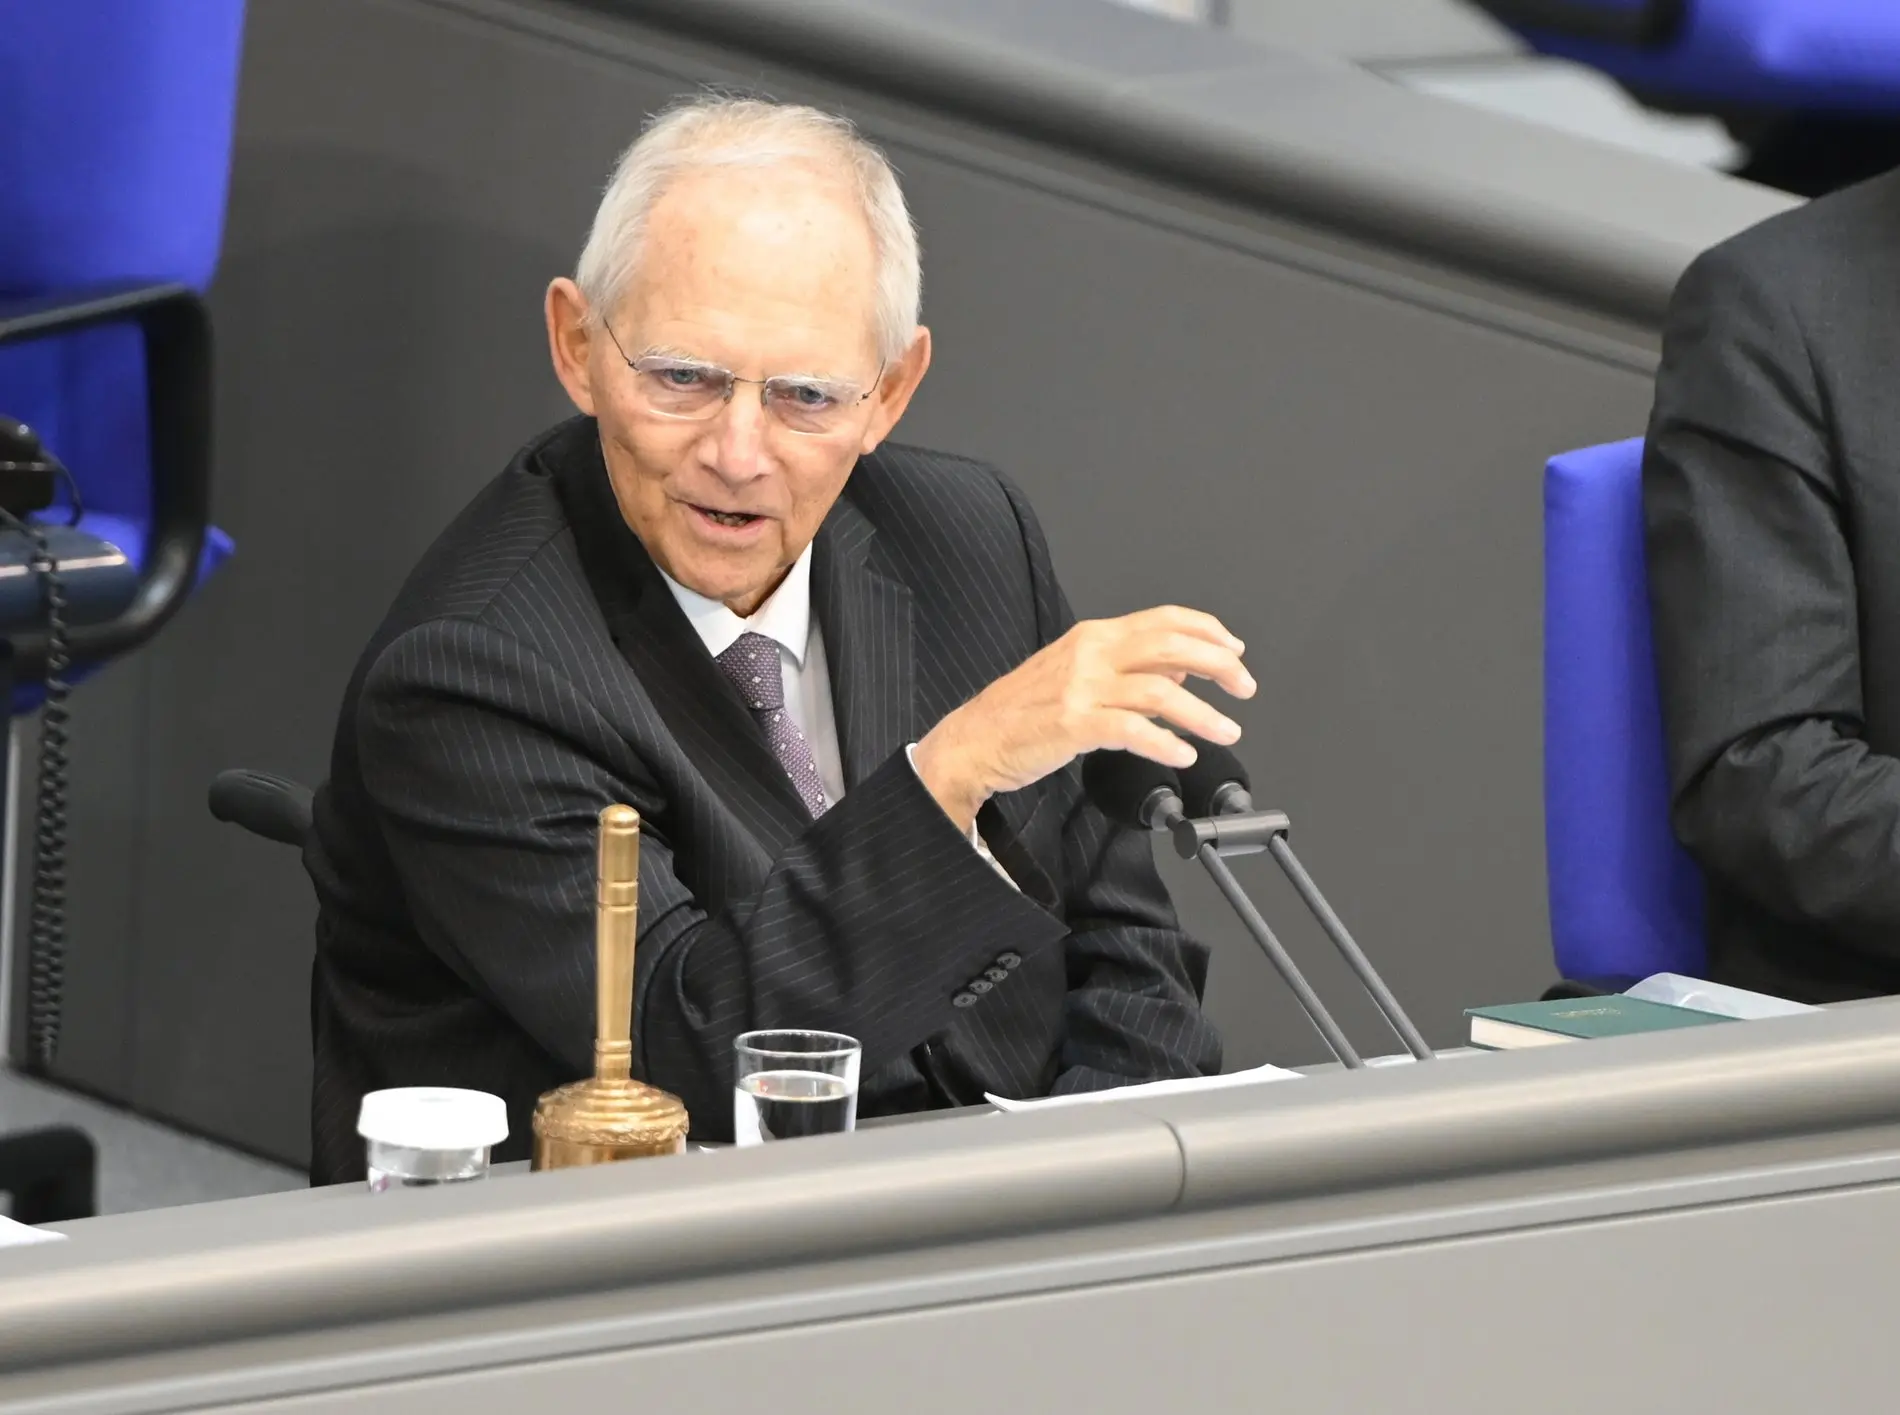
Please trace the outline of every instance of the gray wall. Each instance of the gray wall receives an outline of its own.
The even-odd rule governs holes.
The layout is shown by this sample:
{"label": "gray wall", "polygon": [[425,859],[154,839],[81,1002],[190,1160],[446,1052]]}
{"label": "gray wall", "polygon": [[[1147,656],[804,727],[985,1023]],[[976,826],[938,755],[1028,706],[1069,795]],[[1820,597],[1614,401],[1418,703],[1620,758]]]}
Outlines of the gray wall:
{"label": "gray wall", "polygon": [[1228,0],[1227,23],[1242,35],[1345,55],[1363,62],[1416,61],[1508,56],[1522,48],[1512,35],[1466,0]]}
{"label": "gray wall", "polygon": [[[1421,226],[1361,192],[1348,239],[1311,216],[1311,203],[1180,185],[855,88],[639,28],[587,6],[452,0],[254,0],[226,252],[214,300],[219,342],[219,521],[237,536],[239,557],[150,652],[83,695],[75,833],[75,921],[67,1075],[130,1104],[278,1156],[304,1155],[312,901],[295,857],[213,825],[202,806],[209,775],[237,763],[321,778],[336,704],[355,655],[420,549],[522,441],[564,411],[538,328],[541,288],[570,264],[610,159],[654,106],[704,80],[741,81],[846,108],[894,152],[921,222],[938,361],[901,435],[998,462],[1030,491],[1079,610],[1100,615],[1174,599],[1216,610],[1246,638],[1263,693],[1241,711],[1260,798],[1291,811],[1301,854],[1434,1041],[1454,1040],[1465,1004],[1533,996],[1549,976],[1540,804],[1539,466],[1550,451],[1640,430],[1653,351],[1648,324],[1672,273],[1704,239],[1772,206],[1716,178],[1663,169],[1280,56],[1263,57],[1260,85],[1236,81],[1237,51],[1186,53],[1169,45],[1232,40],[1104,6],[1089,60],[1127,75],[1158,53],[1177,69],[1155,86],[1237,131],[1323,147],[1336,123],[1301,130],[1302,111],[1362,114],[1353,142],[1419,146],[1418,164],[1464,161],[1466,225],[1496,243],[1549,227],[1569,163],[1581,211],[1600,204],[1556,297],[1416,256]],[[1321,1047],[1207,886],[1167,862],[1184,919],[1217,947],[1210,1008],[1228,1034],[1230,1064],[1318,1059]],[[1243,871],[1363,1047],[1391,1049],[1288,891],[1252,861]],[[1576,296],[1579,269],[1616,268],[1619,238],[1640,272],[1596,307]],[[1047,0],[1033,23],[1095,21],[1086,0]],[[979,3],[986,24],[1030,23],[1031,11]],[[1363,156],[1314,169],[1335,183]]]}

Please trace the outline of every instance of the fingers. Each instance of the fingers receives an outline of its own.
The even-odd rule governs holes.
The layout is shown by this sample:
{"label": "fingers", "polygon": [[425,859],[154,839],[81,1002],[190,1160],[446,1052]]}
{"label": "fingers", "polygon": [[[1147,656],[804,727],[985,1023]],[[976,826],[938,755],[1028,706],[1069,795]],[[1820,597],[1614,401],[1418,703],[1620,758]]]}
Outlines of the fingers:
{"label": "fingers", "polygon": [[1099,745],[1112,750],[1124,750],[1181,771],[1192,765],[1197,755],[1192,747],[1171,732],[1135,712],[1113,711],[1103,713]]}
{"label": "fingers", "polygon": [[1113,670],[1123,673],[1160,674],[1180,681],[1186,674],[1212,681],[1232,696],[1243,699],[1253,697],[1258,686],[1233,645],[1240,643],[1212,618],[1196,611],[1165,609],[1145,612],[1088,626],[1092,643]]}
{"label": "fingers", "polygon": [[1102,705],[1107,708],[1130,711],[1147,718],[1158,718],[1204,740],[1230,746],[1241,738],[1240,726],[1205,701],[1164,675],[1152,674],[1134,674],[1121,677]]}
{"label": "fingers", "polygon": [[1240,658],[1245,645],[1212,615],[1178,606],[1164,606],[1116,619],[1079,623],[951,716],[974,712],[973,745],[964,755],[978,759],[983,793],[1019,789],[1086,752],[1103,747],[1129,751],[1179,771],[1194,764],[1195,750],[1176,731],[1226,746],[1240,740],[1240,725],[1184,686],[1190,677],[1212,682],[1237,698],[1252,698],[1258,686]]}
{"label": "fingers", "polygon": [[1119,646],[1118,665],[1124,673],[1152,673],[1170,676],[1185,674],[1211,681],[1236,698],[1251,698],[1257,690],[1257,684],[1237,653],[1203,639],[1169,631],[1135,634]]}
{"label": "fingers", "polygon": [[1216,617],[1205,612],[1177,605],[1167,605],[1140,611],[1124,616],[1115,622],[1124,625],[1132,632],[1176,633],[1218,645],[1237,655],[1244,652],[1246,644]]}

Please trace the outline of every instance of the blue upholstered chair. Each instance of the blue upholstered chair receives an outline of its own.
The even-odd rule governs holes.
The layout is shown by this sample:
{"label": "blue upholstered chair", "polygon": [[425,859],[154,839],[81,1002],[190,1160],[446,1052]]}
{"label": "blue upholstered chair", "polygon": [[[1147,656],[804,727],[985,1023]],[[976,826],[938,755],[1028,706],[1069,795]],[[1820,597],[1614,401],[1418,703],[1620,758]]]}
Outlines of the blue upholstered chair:
{"label": "blue upholstered chair", "polygon": [[1641,438],[1562,454],[1548,462],[1545,480],[1545,812],[1550,916],[1558,972],[1567,979],[1616,987],[1659,971],[1704,976],[1703,885],[1698,869],[1673,838],[1668,819],[1668,783],[1648,605],[1641,500]]}
{"label": "blue upholstered chair", "polygon": [[[217,264],[228,182],[244,0],[0,0],[0,413],[30,425],[33,436],[8,429],[8,479],[47,467],[47,452],[69,470],[86,512],[77,529],[41,532],[71,591],[63,614],[79,672],[147,640],[232,546],[207,525],[211,382],[207,317],[200,297]],[[49,1066],[58,1038],[64,937],[64,776],[62,703],[49,697],[41,738],[27,1006],[29,1065]],[[14,1215],[31,1223],[86,1217],[94,1203],[94,1151],[82,1132],[58,1127],[0,1139],[0,1192],[12,1195]],[[11,602],[0,651],[0,699],[19,713],[41,699],[31,676],[52,657],[39,602]],[[109,573],[123,592],[109,602],[79,592]],[[7,555],[31,538],[13,529]],[[20,510],[37,504],[9,484]]]}
{"label": "blue upholstered chair", "polygon": [[1719,115],[1751,152],[1740,175],[1813,197],[1886,170],[1900,162],[1900,5],[1891,0],[1476,0],[1542,52],[1599,68],[1645,101],[1666,109]]}
{"label": "blue upholstered chair", "polygon": [[[153,288],[174,284],[180,297],[205,290],[216,267],[227,195],[244,0],[154,4],[147,0],[0,0],[0,204],[0,412],[29,423],[74,475],[87,513],[81,528],[123,549],[151,581],[157,556],[176,555],[183,521],[177,504],[159,505],[154,492],[179,490],[177,468],[156,463],[184,455],[172,427],[155,425],[148,382],[175,378],[176,369],[154,371],[147,356],[192,317]],[[228,537],[199,529],[188,580],[207,573],[232,551]],[[88,658],[131,645],[94,637]],[[15,710],[31,707],[38,694],[26,686],[15,691]],[[149,593],[142,606],[149,621],[155,606]]]}
{"label": "blue upholstered chair", "polygon": [[1889,0],[1483,0],[1487,8],[1519,29],[1540,51],[1590,64],[1635,89],[1720,111],[1734,108],[1900,114],[1900,6]]}

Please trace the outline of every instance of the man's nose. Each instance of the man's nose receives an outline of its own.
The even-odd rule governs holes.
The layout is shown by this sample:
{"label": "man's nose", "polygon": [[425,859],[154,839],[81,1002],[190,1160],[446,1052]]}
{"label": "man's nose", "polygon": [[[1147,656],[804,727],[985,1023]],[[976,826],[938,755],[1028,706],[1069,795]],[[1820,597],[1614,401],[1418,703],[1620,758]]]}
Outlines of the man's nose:
{"label": "man's nose", "polygon": [[735,387],[711,430],[714,468],[723,478],[733,483],[748,482],[763,474],[767,466],[768,416],[755,386],[740,384]]}

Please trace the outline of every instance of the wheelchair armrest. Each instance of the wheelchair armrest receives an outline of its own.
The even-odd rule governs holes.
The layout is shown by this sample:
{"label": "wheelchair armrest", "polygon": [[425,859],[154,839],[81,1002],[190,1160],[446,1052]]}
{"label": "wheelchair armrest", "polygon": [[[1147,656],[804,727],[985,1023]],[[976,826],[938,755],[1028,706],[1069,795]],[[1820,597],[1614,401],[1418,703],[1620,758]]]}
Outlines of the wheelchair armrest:
{"label": "wheelchair armrest", "polygon": [[215,819],[234,824],[259,837],[302,848],[313,827],[313,790],[296,782],[268,773],[245,769],[232,769],[218,773],[208,792],[208,806]]}
{"label": "wheelchair armrest", "polygon": [[[209,521],[211,414],[210,318],[200,297],[186,286],[169,284],[105,286],[48,297],[0,300],[0,344],[22,342],[109,323],[134,322],[144,338],[152,478],[152,533],[138,590],[127,610],[105,623],[74,628],[68,637],[74,661],[96,660],[125,652],[147,641],[182,604],[194,584]],[[47,643],[42,633],[12,640],[15,671],[29,677],[43,666]]]}

